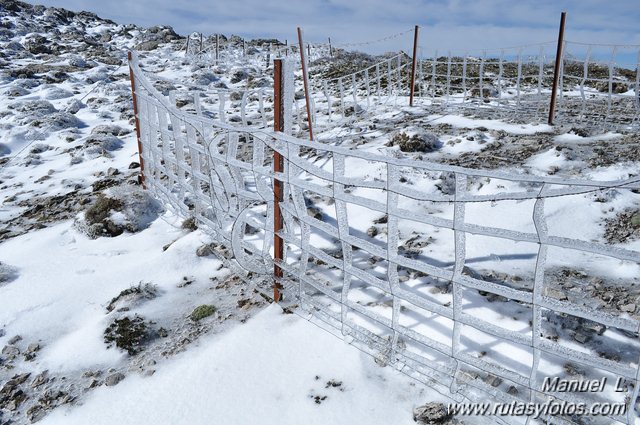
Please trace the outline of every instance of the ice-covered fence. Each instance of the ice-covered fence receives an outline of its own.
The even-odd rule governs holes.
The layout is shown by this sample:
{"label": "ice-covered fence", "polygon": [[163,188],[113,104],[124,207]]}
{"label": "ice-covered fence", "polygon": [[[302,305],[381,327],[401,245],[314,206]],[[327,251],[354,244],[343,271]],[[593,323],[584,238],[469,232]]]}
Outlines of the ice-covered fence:
{"label": "ice-covered fence", "polygon": [[561,83],[558,101],[558,116],[561,121],[589,126],[602,127],[637,128],[640,123],[640,45],[603,45],[578,43],[568,41],[564,44],[561,72]]}
{"label": "ice-covered fence", "polygon": [[[417,95],[432,104],[447,110],[460,110],[469,114],[491,118],[499,118],[523,122],[546,122],[549,107],[555,60],[555,41],[526,46],[460,53],[434,54],[432,58],[420,60],[417,72]],[[573,124],[580,127],[623,129],[637,129],[640,110],[638,100],[639,86],[638,60],[640,53],[640,46],[609,46],[568,42],[564,43],[561,65],[556,122],[562,124]]]}
{"label": "ice-covered fence", "polygon": [[[147,77],[151,85],[168,97],[171,104],[187,112],[212,119],[217,121],[234,123],[245,126],[256,127],[266,127],[273,116],[266,113],[271,106],[273,101],[271,87],[265,87],[249,88],[245,87],[233,88],[226,88],[216,87],[214,83],[199,85],[199,90],[189,91],[182,89],[173,89],[170,81],[165,78],[161,78],[150,73]],[[196,77],[196,83],[199,79],[208,81],[209,75],[201,75]]]}
{"label": "ice-covered fence", "polygon": [[349,74],[327,79],[320,78],[316,76],[311,76],[312,118],[315,125],[321,129],[349,120],[356,120],[368,115],[378,112],[381,106],[396,106],[398,97],[408,92],[408,70],[410,66],[410,59],[405,53],[398,53],[379,62]]}
{"label": "ice-covered fence", "polygon": [[431,100],[433,104],[449,109],[462,109],[477,115],[488,115],[494,117],[517,116],[526,119],[542,120],[547,107],[553,74],[554,42],[534,45],[458,54],[449,52],[445,55],[434,54],[433,58],[419,61],[417,72],[417,96]]}
{"label": "ice-covered fence", "polygon": [[[635,407],[639,392],[640,328],[636,306],[612,300],[628,296],[638,284],[640,255],[636,245],[613,245],[603,242],[598,220],[609,217],[601,202],[612,197],[621,205],[638,205],[640,179],[613,181],[575,180],[493,171],[474,170],[400,158],[305,141],[279,133],[231,125],[181,112],[154,89],[133,61],[147,187],[182,216],[196,218],[204,231],[210,232],[234,263],[251,272],[253,277],[271,280],[273,227],[273,178],[284,182],[284,228],[279,234],[287,244],[285,259],[277,264],[284,270],[285,295],[312,318],[326,322],[335,332],[386,363],[458,399],[546,403],[550,400],[588,403],[617,401],[626,409],[593,420],[633,424],[637,417]],[[609,379],[605,391],[597,393],[560,392],[544,388],[545,378],[557,376],[586,379]],[[276,151],[284,157],[284,172],[272,173],[272,155]],[[581,423],[578,416],[547,417],[553,423]],[[613,391],[616,378],[620,378],[620,392]]]}

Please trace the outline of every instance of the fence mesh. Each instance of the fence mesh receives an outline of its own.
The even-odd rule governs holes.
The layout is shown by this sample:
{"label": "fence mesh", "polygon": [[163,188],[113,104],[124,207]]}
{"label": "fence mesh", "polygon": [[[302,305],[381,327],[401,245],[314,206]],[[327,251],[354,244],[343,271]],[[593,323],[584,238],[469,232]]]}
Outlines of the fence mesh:
{"label": "fence mesh", "polygon": [[[457,399],[533,402],[556,400],[587,403],[618,401],[626,405],[625,413],[594,419],[594,423],[634,423],[639,389],[639,316],[603,298],[591,297],[594,287],[630,289],[638,285],[640,253],[629,247],[607,244],[596,235],[570,225],[576,220],[576,211],[593,211],[602,194],[621,193],[633,202],[639,202],[640,178],[617,181],[576,180],[464,168],[375,154],[302,140],[282,133],[231,124],[182,111],[154,88],[133,58],[146,179],[149,189],[183,217],[195,217],[234,263],[257,279],[272,280],[273,210],[273,179],[284,182],[284,200],[281,204],[285,227],[279,234],[286,243],[285,259],[277,264],[285,271],[281,280],[286,296],[315,319],[324,321],[349,341],[373,355],[379,363],[391,365]],[[545,378],[561,375],[624,382],[621,392],[585,393],[550,392],[544,389]],[[497,69],[499,82],[517,72],[503,63],[481,59],[473,65],[479,70],[478,84]],[[284,157],[284,173],[272,172],[272,156],[277,151]],[[580,423],[580,417],[548,417],[554,423]],[[448,88],[452,90],[452,63],[447,57]],[[547,63],[537,58],[535,62],[544,77]],[[525,89],[536,92],[536,79]],[[442,60],[434,64],[439,77]],[[291,87],[286,94],[293,105]],[[523,80],[529,71],[518,72]]]}

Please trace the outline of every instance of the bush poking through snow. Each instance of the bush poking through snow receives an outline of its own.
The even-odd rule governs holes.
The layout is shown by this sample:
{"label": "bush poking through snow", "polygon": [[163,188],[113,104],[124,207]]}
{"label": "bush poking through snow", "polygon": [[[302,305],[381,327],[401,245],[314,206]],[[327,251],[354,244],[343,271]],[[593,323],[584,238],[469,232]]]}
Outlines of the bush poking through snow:
{"label": "bush poking through snow", "polygon": [[126,317],[114,320],[107,328],[104,333],[104,341],[110,347],[114,345],[119,348],[127,351],[129,355],[135,355],[142,351],[142,346],[149,336],[149,329],[143,317],[137,315],[132,318]]}
{"label": "bush poking through snow", "polygon": [[109,198],[101,194],[98,197],[98,198],[94,204],[85,212],[85,219],[91,223],[97,223],[101,222],[107,218],[110,214],[112,210],[117,211],[121,210],[122,206],[122,202],[116,199]]}
{"label": "bush poking through snow", "polygon": [[131,186],[111,187],[105,194],[99,194],[96,202],[87,209],[84,214],[76,219],[75,226],[80,231],[93,239],[101,236],[114,237],[126,232],[136,233],[148,227],[158,216],[162,211],[161,206],[148,193],[137,187]]}
{"label": "bush poking through snow", "polygon": [[216,309],[213,305],[200,305],[194,309],[190,316],[191,320],[197,322],[205,318],[210,316],[215,313]]}
{"label": "bush poking through snow", "polygon": [[400,150],[404,152],[433,152],[442,146],[438,138],[433,134],[422,131],[411,131],[407,132],[401,131],[403,132],[396,133],[388,144],[388,146],[399,146]]}
{"label": "bush poking through snow", "polygon": [[189,218],[183,221],[181,225],[182,229],[190,231],[194,231],[198,229],[198,225],[196,219],[193,217],[189,217]]}
{"label": "bush poking through snow", "polygon": [[145,300],[149,300],[155,298],[157,295],[157,286],[150,283],[144,283],[140,282],[137,286],[132,286],[122,291],[116,297],[112,298],[106,308],[109,313],[117,308],[117,311],[127,311],[133,306]]}

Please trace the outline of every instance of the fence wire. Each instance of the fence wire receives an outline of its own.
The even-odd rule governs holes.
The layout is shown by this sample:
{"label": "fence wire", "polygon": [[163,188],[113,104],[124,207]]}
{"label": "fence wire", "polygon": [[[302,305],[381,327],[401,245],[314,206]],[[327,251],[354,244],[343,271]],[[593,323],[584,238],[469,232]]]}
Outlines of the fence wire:
{"label": "fence wire", "polygon": [[[417,91],[419,97],[439,107],[481,117],[499,118],[517,122],[546,122],[550,100],[556,51],[556,42],[548,42],[539,44],[482,51],[473,54],[448,52],[444,55],[434,54],[432,58],[419,61]],[[626,46],[585,44],[568,41],[563,46],[560,72],[557,110],[555,122],[570,125],[597,130],[637,130],[640,111],[640,75],[637,67],[640,62],[640,46]]]}
{"label": "fence wire", "polygon": [[[277,234],[286,242],[285,258],[281,263],[285,296],[317,320],[323,321],[350,342],[374,356],[380,364],[391,365],[458,400],[544,403],[549,400],[581,403],[624,402],[626,412],[593,419],[592,423],[635,423],[640,373],[639,317],[635,312],[623,311],[614,303],[585,297],[594,286],[630,288],[638,284],[640,252],[630,247],[606,244],[584,229],[574,229],[576,211],[591,211],[599,194],[623,193],[639,202],[640,178],[617,181],[576,180],[472,169],[380,155],[307,141],[281,133],[230,124],[181,111],[153,87],[134,60],[131,65],[135,75],[146,181],[150,190],[183,217],[195,217],[205,231],[211,234],[233,263],[253,276],[269,282],[273,268],[273,179],[284,181],[284,201],[280,204],[285,228]],[[622,391],[595,393],[552,392],[544,389],[544,380],[562,374],[587,379],[622,380]],[[583,423],[579,416],[546,416],[540,420],[563,424]],[[285,160],[284,173],[272,172],[272,156],[277,150]],[[628,270],[609,283],[605,271],[616,269]],[[570,275],[573,287],[564,284]]]}

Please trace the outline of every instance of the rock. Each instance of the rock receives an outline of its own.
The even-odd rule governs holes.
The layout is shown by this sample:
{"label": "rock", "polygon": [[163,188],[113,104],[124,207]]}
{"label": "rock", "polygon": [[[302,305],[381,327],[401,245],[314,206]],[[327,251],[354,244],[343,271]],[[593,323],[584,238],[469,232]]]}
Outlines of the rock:
{"label": "rock", "polygon": [[31,384],[32,389],[33,388],[37,388],[37,387],[46,383],[49,381],[48,374],[48,370],[46,370],[35,376]]}
{"label": "rock", "polygon": [[197,248],[196,253],[197,257],[207,257],[215,254],[212,246],[210,244],[206,244]]}
{"label": "rock", "polygon": [[545,295],[550,297],[553,298],[560,300],[560,301],[567,300],[567,298],[566,294],[562,291],[558,289],[548,287],[546,288],[545,289]]}
{"label": "rock", "polygon": [[311,206],[307,208],[307,214],[318,220],[322,220],[323,215],[322,214],[321,210],[317,207],[315,206]]}
{"label": "rock", "polygon": [[94,127],[91,131],[91,135],[101,135],[122,136],[130,133],[130,130],[121,127],[117,125],[99,125]]}
{"label": "rock", "polygon": [[488,374],[484,380],[484,382],[492,386],[493,387],[498,387],[503,381],[502,379],[497,376],[490,374]]}
{"label": "rock", "polygon": [[636,309],[636,304],[632,303],[628,304],[627,304],[619,306],[618,309],[621,311],[629,313],[634,313]]}
{"label": "rock", "polygon": [[131,162],[128,167],[128,169],[136,169],[140,168],[140,163],[136,162]]}
{"label": "rock", "polygon": [[30,150],[30,153],[35,154],[39,154],[48,151],[50,148],[50,146],[44,143],[35,143]]}
{"label": "rock", "polygon": [[29,420],[32,423],[38,422],[46,416],[46,410],[42,405],[38,404],[35,404],[29,408],[26,413]]}
{"label": "rock", "polygon": [[68,104],[67,109],[66,107],[67,112],[68,112],[75,115],[76,113],[80,111],[80,109],[84,108],[85,106],[82,102],[77,99],[72,99]]}
{"label": "rock", "polygon": [[108,305],[106,307],[107,313],[115,310],[120,311],[127,311],[136,306],[148,300],[154,299],[158,294],[157,286],[149,282],[145,283],[141,282],[138,285],[130,287],[121,291],[116,297],[112,298]]}
{"label": "rock", "polygon": [[442,173],[440,176],[440,182],[435,185],[444,195],[454,195],[456,190],[455,185],[455,177],[453,173]]}
{"label": "rock", "polygon": [[116,372],[106,377],[105,381],[105,385],[108,386],[114,386],[121,382],[125,377],[125,375],[124,374],[120,372]]}
{"label": "rock", "polygon": [[2,354],[6,356],[7,356],[7,358],[11,360],[15,358],[20,354],[20,350],[16,347],[12,345],[6,345],[2,350]]}
{"label": "rock", "polygon": [[[18,268],[8,265],[4,263],[0,262],[0,286],[3,286],[3,284],[11,282],[15,280],[18,276]],[[9,344],[14,344],[21,339],[19,336],[16,336],[9,340]],[[4,330],[0,330],[0,336],[4,335]],[[14,338],[19,338],[17,339],[14,342]]]}
{"label": "rock", "polygon": [[96,157],[106,152],[112,152],[118,150],[124,146],[124,142],[117,137],[111,135],[101,134],[93,134],[86,139],[83,145],[88,155],[92,157]]}
{"label": "rock", "polygon": [[575,340],[580,343],[583,344],[589,340],[590,339],[589,336],[580,332],[576,332],[574,335],[574,340]]}
{"label": "rock", "polygon": [[432,402],[415,408],[413,412],[413,420],[421,424],[443,424],[451,419],[452,415],[448,413],[447,408],[443,403],[438,403]]}
{"label": "rock", "polygon": [[108,175],[106,176],[114,176],[120,174],[119,170],[117,168],[109,167],[106,174]]}
{"label": "rock", "polygon": [[51,53],[51,49],[47,45],[47,39],[40,35],[35,35],[30,37],[24,42],[23,47],[31,53],[36,54]]}
{"label": "rock", "polygon": [[379,218],[374,220],[373,223],[376,224],[386,224],[388,221],[388,215],[385,214],[385,215]]}
{"label": "rock", "polygon": [[372,238],[375,237],[378,233],[378,229],[376,226],[372,226],[367,229],[367,235]]}
{"label": "rock", "polygon": [[236,70],[231,74],[231,78],[230,81],[232,84],[236,84],[244,80],[249,76],[247,72],[244,70]]}
{"label": "rock", "polygon": [[151,40],[153,41],[148,41],[140,43],[134,46],[134,49],[140,51],[149,51],[157,49],[160,45],[160,42],[155,40]]}

